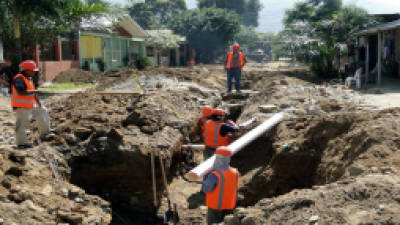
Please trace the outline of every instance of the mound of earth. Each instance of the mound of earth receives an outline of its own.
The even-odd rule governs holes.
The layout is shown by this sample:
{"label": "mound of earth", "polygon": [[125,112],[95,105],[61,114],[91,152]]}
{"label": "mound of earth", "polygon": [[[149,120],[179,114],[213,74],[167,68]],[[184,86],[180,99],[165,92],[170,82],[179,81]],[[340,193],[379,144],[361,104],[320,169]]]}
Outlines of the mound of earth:
{"label": "mound of earth", "polygon": [[73,68],[62,72],[58,75],[51,81],[54,83],[94,83],[98,80],[99,73],[95,73],[90,71],[87,71],[80,69]]}
{"label": "mound of earth", "polygon": [[248,225],[253,224],[325,224],[398,224],[400,220],[398,212],[400,209],[400,178],[396,175],[391,175],[371,174],[341,181],[322,186],[313,186],[312,189],[294,190],[287,194],[278,197],[260,200],[254,207],[248,209],[242,208],[237,208],[234,214],[225,218],[226,224]]}
{"label": "mound of earth", "polygon": [[[50,103],[52,121],[55,125],[58,136],[52,143],[60,151],[64,153],[72,169],[71,183],[78,184],[90,193],[99,195],[117,205],[139,210],[147,210],[152,208],[152,194],[149,190],[151,186],[150,151],[156,155],[156,163],[161,157],[165,165],[169,177],[174,170],[180,174],[185,172],[193,166],[190,161],[172,162],[174,158],[186,158],[185,154],[191,154],[180,151],[180,147],[183,142],[190,142],[194,135],[201,106],[197,99],[202,98],[200,94],[188,91],[171,91],[165,92],[156,91],[130,95],[103,95],[92,93],[85,93],[78,96],[71,96],[61,101]],[[157,162],[157,180],[162,180],[159,164]],[[158,182],[158,190],[162,189],[162,183]],[[175,169],[170,169],[173,164]]]}

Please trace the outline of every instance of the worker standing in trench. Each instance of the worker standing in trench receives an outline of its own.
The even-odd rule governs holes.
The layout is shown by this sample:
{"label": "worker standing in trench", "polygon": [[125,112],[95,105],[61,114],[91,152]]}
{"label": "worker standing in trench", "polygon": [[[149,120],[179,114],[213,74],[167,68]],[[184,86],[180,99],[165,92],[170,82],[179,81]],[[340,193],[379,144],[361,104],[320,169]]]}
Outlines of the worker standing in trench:
{"label": "worker standing in trench", "polygon": [[13,79],[11,85],[11,105],[16,114],[16,143],[18,148],[22,149],[32,147],[32,144],[27,141],[26,129],[29,125],[32,116],[38,121],[40,137],[43,140],[51,138],[55,136],[51,131],[50,126],[50,119],[47,111],[41,104],[37,96],[39,92],[35,87],[32,78],[39,70],[35,62],[31,60],[25,60],[19,65],[20,71]]}
{"label": "worker standing in trench", "polygon": [[207,122],[205,128],[204,137],[205,149],[203,153],[204,159],[205,160],[211,157],[214,153],[216,148],[223,146],[227,146],[229,143],[229,139],[235,135],[239,128],[231,120],[228,125],[228,123],[224,123],[224,118],[225,114],[224,110],[220,109],[214,109],[210,118]]}
{"label": "worker standing in trench", "polygon": [[204,106],[202,109],[202,114],[200,118],[199,118],[200,136],[202,141],[204,141],[204,137],[205,127],[207,122],[210,118],[211,117],[213,112],[213,108],[209,106]]}
{"label": "worker standing in trench", "polygon": [[230,158],[232,153],[226,146],[217,148],[216,153],[215,152],[216,157],[214,165],[215,170],[206,176],[202,184],[202,190],[206,195],[206,204],[208,208],[207,215],[207,224],[216,224],[221,223],[226,215],[233,213],[233,210],[236,206],[240,177],[241,176],[237,169],[230,167]]}
{"label": "worker standing in trench", "polygon": [[235,79],[235,86],[237,93],[241,93],[241,85],[240,83],[242,71],[244,66],[247,62],[247,60],[245,56],[240,50],[240,45],[236,43],[232,47],[233,52],[229,52],[225,60],[224,67],[227,72],[227,92],[230,93],[232,89],[232,79]]}

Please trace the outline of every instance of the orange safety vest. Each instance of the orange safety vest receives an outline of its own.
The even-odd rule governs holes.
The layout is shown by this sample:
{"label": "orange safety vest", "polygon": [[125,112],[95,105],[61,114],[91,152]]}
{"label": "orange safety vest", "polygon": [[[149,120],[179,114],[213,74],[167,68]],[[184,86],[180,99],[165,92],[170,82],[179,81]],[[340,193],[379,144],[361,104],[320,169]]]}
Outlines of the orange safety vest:
{"label": "orange safety vest", "polygon": [[11,105],[12,107],[23,108],[34,108],[36,103],[35,96],[34,94],[30,94],[22,95],[18,93],[14,85],[14,80],[20,77],[22,77],[23,78],[28,91],[30,91],[35,90],[35,86],[31,80],[30,80],[22,74],[17,74],[13,79],[12,86],[11,101]]}
{"label": "orange safety vest", "polygon": [[216,149],[218,147],[222,146],[226,146],[229,144],[227,135],[224,137],[220,135],[220,130],[222,126],[225,123],[216,121],[210,120],[209,119],[206,123],[204,135],[204,140],[206,148],[207,147]]}
{"label": "orange safety vest", "polygon": [[[232,66],[233,56],[233,52],[230,52],[227,57],[227,60],[226,69],[231,69],[233,65]],[[241,69],[243,68],[244,64],[244,54],[241,52],[239,52],[240,68]]]}
{"label": "orange safety vest", "polygon": [[235,208],[237,200],[237,193],[239,185],[240,174],[235,168],[229,168],[225,170],[217,170],[212,172],[218,179],[218,183],[216,188],[212,191],[206,194],[206,205],[210,208],[216,210],[231,210]]}

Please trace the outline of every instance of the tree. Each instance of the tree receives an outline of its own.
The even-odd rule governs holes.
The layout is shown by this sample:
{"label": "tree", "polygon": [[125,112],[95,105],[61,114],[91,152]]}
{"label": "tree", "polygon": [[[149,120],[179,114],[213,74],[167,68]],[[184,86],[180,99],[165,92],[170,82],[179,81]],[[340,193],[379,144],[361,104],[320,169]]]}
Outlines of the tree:
{"label": "tree", "polygon": [[242,48],[248,48],[250,49],[256,46],[258,41],[262,38],[256,31],[254,27],[245,26],[241,25],[240,28],[240,32],[238,32],[235,36],[234,40],[241,45]]}
{"label": "tree", "polygon": [[127,8],[132,18],[133,18],[145,29],[157,29],[165,27],[171,17],[172,16],[181,13],[187,9],[186,4],[184,0],[148,0],[141,2],[131,1],[132,5]]}
{"label": "tree", "polygon": [[186,36],[188,40],[198,54],[196,54],[197,60],[204,62],[210,62],[214,60],[219,53],[224,53],[224,51],[233,40],[234,36],[239,30],[240,27],[239,22],[239,18],[237,14],[227,10],[215,8],[205,8],[203,9],[188,10],[180,15],[175,16],[170,20],[169,27],[179,34]]}
{"label": "tree", "polygon": [[[341,0],[306,0],[308,1],[298,2],[293,9],[287,10],[284,20],[286,37],[294,50],[300,51],[304,51],[300,54],[310,54],[310,57],[303,58],[311,58],[311,69],[318,74],[327,78],[332,78],[338,74],[336,69],[333,64],[335,57],[339,55],[338,43],[344,43],[349,42],[354,35],[361,30],[374,23],[366,11],[355,6],[343,6]],[[296,40],[292,39],[296,36]]]}
{"label": "tree", "polygon": [[243,15],[243,24],[247,26],[252,26],[257,27],[258,25],[259,13],[262,7],[260,0],[248,0],[247,2],[245,11]]}
{"label": "tree", "polygon": [[22,45],[28,45],[36,43],[42,43],[55,36],[72,28],[76,28],[83,17],[88,17],[96,13],[105,11],[106,5],[99,0],[87,0],[83,1],[77,0],[37,0],[33,1],[29,0],[4,0],[0,2],[0,28],[3,41],[9,50],[14,50],[15,54],[14,61],[18,64],[22,57]]}
{"label": "tree", "polygon": [[160,26],[158,21],[153,12],[153,10],[150,6],[143,2],[139,2],[128,8],[130,16],[143,28],[146,29],[152,29]]}
{"label": "tree", "polygon": [[247,26],[258,26],[258,22],[259,12],[262,6],[261,5],[260,0],[198,0],[198,8],[219,8],[224,9],[231,10],[237,13],[241,18],[241,23]]}

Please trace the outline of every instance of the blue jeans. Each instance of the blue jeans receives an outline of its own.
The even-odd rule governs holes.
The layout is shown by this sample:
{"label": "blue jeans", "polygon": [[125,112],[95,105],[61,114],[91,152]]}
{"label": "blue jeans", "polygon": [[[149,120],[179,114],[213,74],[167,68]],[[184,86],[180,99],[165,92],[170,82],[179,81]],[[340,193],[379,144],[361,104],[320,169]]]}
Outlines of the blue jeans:
{"label": "blue jeans", "polygon": [[241,70],[239,69],[229,69],[227,72],[227,85],[228,91],[229,93],[232,89],[232,80],[234,77],[235,81],[235,87],[237,91],[240,91],[241,89],[240,81],[241,77]]}

